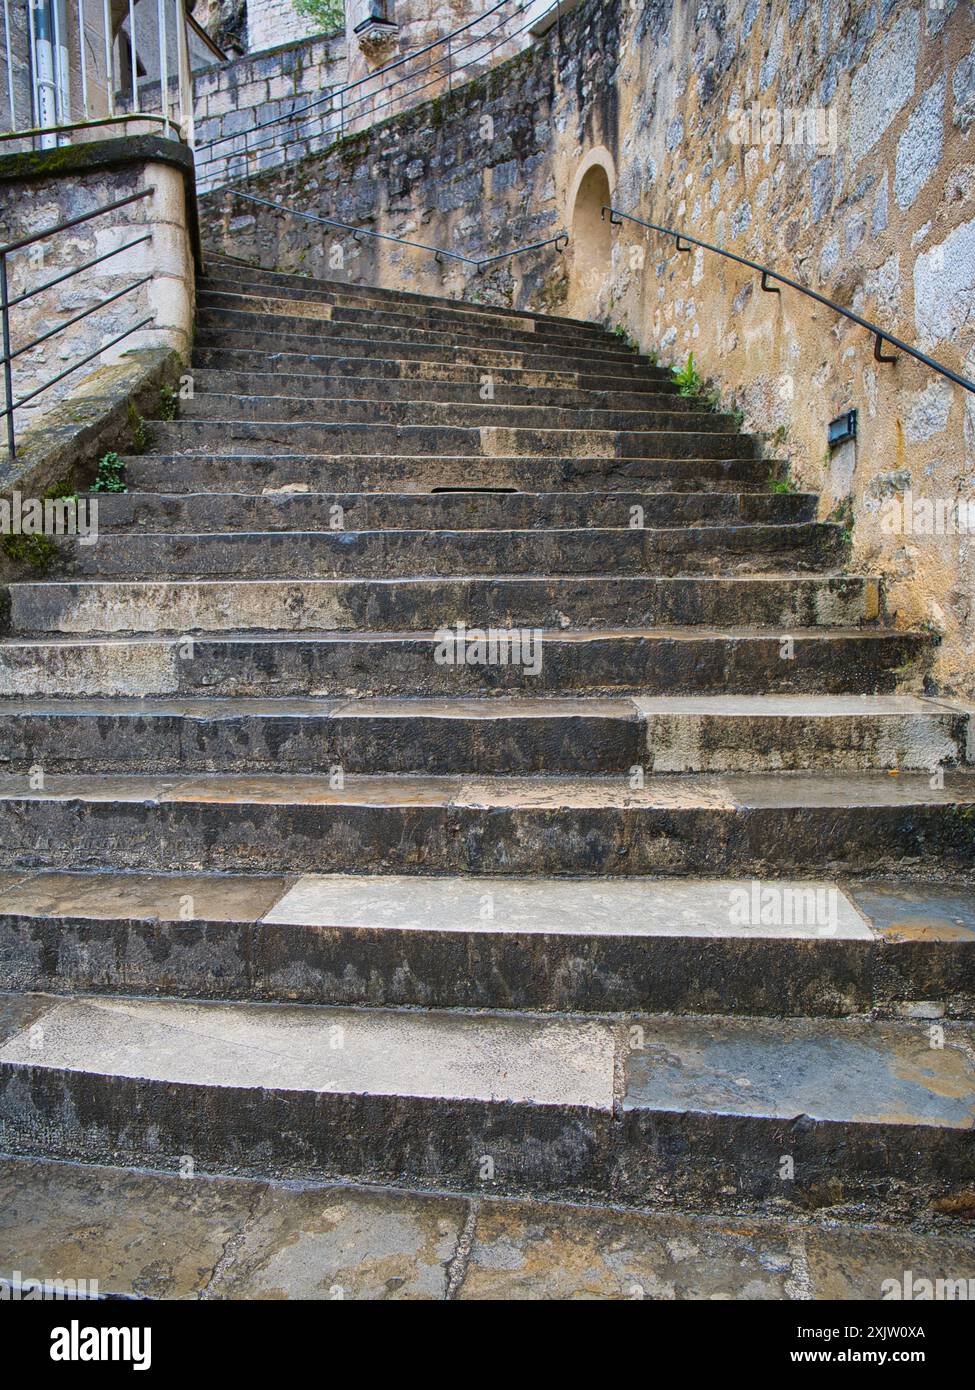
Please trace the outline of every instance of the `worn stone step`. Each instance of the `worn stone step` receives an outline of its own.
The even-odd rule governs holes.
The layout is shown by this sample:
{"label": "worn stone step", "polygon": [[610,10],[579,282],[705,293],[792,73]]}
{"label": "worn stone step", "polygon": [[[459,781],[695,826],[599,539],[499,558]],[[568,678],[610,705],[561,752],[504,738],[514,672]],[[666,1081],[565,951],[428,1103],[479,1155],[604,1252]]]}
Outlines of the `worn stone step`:
{"label": "worn stone step", "polygon": [[97,494],[99,533],[144,530],[149,532],[318,531],[341,525],[351,531],[428,528],[434,530],[481,529],[513,530],[536,526],[545,529],[629,526],[640,520],[645,527],[702,526],[725,524],[791,525],[815,520],[817,499],[813,493],[776,494],[765,492],[664,493],[660,492],[486,492],[455,490],[436,493],[203,492]]}
{"label": "worn stone step", "polygon": [[318,351],[322,342],[341,350],[343,345],[386,345],[392,340],[398,345],[436,351],[441,356],[454,350],[521,354],[540,358],[564,355],[575,363],[630,366],[655,365],[652,360],[610,339],[595,339],[569,331],[544,336],[501,326],[486,327],[472,324],[462,329],[435,323],[396,322],[396,315],[355,315],[354,311],[338,311],[328,320],[274,313],[259,313],[203,306],[196,315],[197,331],[204,345],[212,345],[216,338],[230,346],[292,346],[304,351]]}
{"label": "worn stone step", "polygon": [[338,285],[310,290],[285,287],[268,282],[243,284],[226,277],[199,277],[196,283],[197,303],[202,306],[247,310],[254,313],[275,312],[329,319],[334,309],[353,310],[356,317],[384,320],[389,315],[403,323],[422,325],[427,323],[459,328],[483,326],[541,336],[553,334],[563,336],[575,334],[588,339],[603,341],[613,338],[605,328],[590,322],[561,320],[461,301],[446,301],[419,303],[406,299],[359,293]]}
{"label": "worn stone step", "polygon": [[[200,324],[194,343],[194,356],[216,349],[222,354],[230,351],[245,352],[252,367],[257,359],[264,365],[276,354],[295,354],[305,359],[326,358],[368,361],[387,360],[475,368],[484,371],[509,368],[538,372],[573,373],[593,377],[649,381],[673,380],[669,374],[632,354],[591,352],[577,346],[565,351],[559,344],[549,348],[544,342],[493,346],[474,335],[468,343],[457,342],[453,333],[414,339],[408,336],[409,330],[398,330],[395,337],[378,333],[373,335],[327,334],[259,332],[245,326],[238,327]],[[215,365],[203,356],[199,365]],[[370,365],[367,375],[377,375]]]}
{"label": "worn stone step", "polygon": [[573,386],[523,385],[507,381],[484,383],[475,375],[471,380],[401,379],[385,376],[343,376],[282,371],[203,368],[194,366],[191,373],[196,395],[210,392],[246,396],[300,397],[308,401],[333,398],[369,400],[483,404],[488,400],[504,405],[587,409],[640,410],[664,410],[692,405],[697,398],[684,398],[667,382],[651,382],[648,389],[584,389]]}
{"label": "worn stone step", "polygon": [[309,398],[298,395],[247,395],[200,391],[181,405],[180,418],[186,420],[231,419],[280,422],[324,418],[330,423],[404,424],[428,426],[501,427],[547,430],[617,430],[632,431],[700,428],[704,432],[733,429],[733,417],[712,412],[678,396],[646,398],[663,402],[658,409],[649,404],[646,409],[584,408],[525,405],[502,402],[441,402],[425,400],[390,400],[354,398]]}
{"label": "worn stone step", "polygon": [[384,772],[444,774],[459,771],[486,773],[535,772],[624,773],[645,760],[644,725],[634,700],[547,699],[515,698],[440,700],[389,698],[376,700],[240,699],[0,702],[0,769],[22,773],[37,765],[51,771],[211,771]]}
{"label": "worn stone step", "polygon": [[262,372],[292,376],[312,375],[323,383],[379,379],[418,384],[459,384],[481,390],[486,375],[497,389],[562,389],[635,394],[674,393],[673,376],[667,369],[648,367],[636,373],[631,367],[622,374],[549,368],[544,370],[518,364],[489,366],[468,360],[469,354],[456,352],[443,361],[395,357],[382,350],[375,358],[284,350],[262,351],[258,363],[252,350],[219,345],[210,347],[196,341],[193,356],[193,373],[211,371],[253,374],[259,367]]}
{"label": "worn stone step", "polygon": [[202,454],[227,451],[272,454],[382,455],[393,453],[466,456],[476,458],[519,456],[634,459],[718,459],[745,458],[760,462],[756,437],[733,432],[721,416],[701,416],[711,427],[700,429],[698,417],[688,417],[686,428],[677,417],[661,416],[661,429],[634,431],[591,429],[537,429],[486,425],[470,427],[411,424],[380,424],[305,420],[255,421],[210,418],[152,422],[150,430],[154,450]]}
{"label": "worn stone step", "polygon": [[876,621],[881,613],[879,580],[875,577],[836,575],[661,577],[615,575],[558,578],[512,577],[291,580],[127,581],[26,582],[11,585],[7,591],[8,625],[17,633],[213,632],[434,631],[446,624],[464,620],[469,626],[589,630],[700,624],[780,629],[784,635],[795,629],[849,627]]}
{"label": "worn stone step", "polygon": [[209,253],[206,258],[207,272],[196,281],[203,288],[220,284],[235,290],[245,288],[250,294],[255,288],[277,290],[284,288],[296,291],[299,298],[327,298],[335,292],[361,303],[374,303],[423,307],[439,310],[485,312],[503,319],[529,319],[534,322],[593,329],[591,321],[494,305],[489,305],[396,289],[360,284],[324,277],[314,277],[248,266],[235,262],[225,261]]}
{"label": "worn stone step", "polygon": [[871,881],[844,887],[832,881],[720,879],[578,879],[319,874],[274,876],[25,870],[0,877],[0,990],[158,995],[376,1007],[478,1008],[587,1013],[668,1012],[818,1016],[923,1014],[971,1019],[975,1012],[975,890]]}
{"label": "worn stone step", "polygon": [[0,696],[64,696],[68,697],[185,695],[270,696],[553,694],[674,694],[893,693],[913,674],[918,679],[930,643],[925,634],[875,629],[795,630],[788,635],[744,630],[677,629],[576,632],[501,631],[495,634],[497,660],[521,657],[520,664],[452,665],[444,658],[491,655],[491,645],[476,645],[447,627],[440,633],[198,634],[193,637],[65,638],[8,639],[0,644]]}
{"label": "worn stone step", "polygon": [[107,1298],[394,1301],[615,1300],[662,1298],[682,1300],[876,1300],[892,1288],[909,1297],[960,1297],[975,1281],[975,1251],[960,1219],[937,1234],[920,1233],[915,1227],[822,1217],[646,1211],[580,1202],[546,1202],[492,1196],[496,1184],[482,1178],[470,1195],[341,1183],[261,1180],[180,1170],[148,1171],[26,1157],[6,1158],[0,1171],[5,1219],[0,1231],[0,1268],[42,1282],[84,1235],[86,1278]]}
{"label": "worn stone step", "polygon": [[0,778],[0,870],[29,867],[158,869],[259,872],[360,872],[364,864],[377,873],[723,876],[912,876],[924,872],[971,875],[975,857],[975,771],[949,771],[933,785],[929,775],[802,773],[651,776],[638,788],[631,777],[317,775],[196,774],[44,776],[7,774]]}
{"label": "worn stone step", "polygon": [[368,312],[390,312],[461,325],[466,322],[490,322],[531,332],[579,333],[602,338],[612,336],[607,329],[592,322],[487,304],[417,295],[368,286],[347,284],[338,281],[306,280],[304,284],[285,284],[268,276],[241,280],[225,268],[223,272],[197,277],[196,285],[198,296],[224,300],[236,299],[252,309],[269,299],[294,305],[299,312],[315,312],[316,306],[344,305]]}
{"label": "worn stone step", "polygon": [[151,453],[124,457],[129,486],[140,491],[253,492],[296,486],[320,490],[428,493],[441,488],[510,488],[525,492],[570,491],[739,491],[745,486],[759,487],[781,471],[781,463],[757,458],[673,458],[617,459],[592,455],[583,458],[523,456],[474,456],[378,454],[318,455],[281,453],[277,448],[262,456],[254,446],[235,454],[218,447],[199,454],[160,452],[157,440]]}
{"label": "worn stone step", "polygon": [[448,698],[168,700],[0,701],[0,768],[9,772],[159,771],[324,772],[340,769],[345,773],[612,774],[753,771],[936,771],[975,762],[975,707],[907,696],[803,696],[636,697],[619,699]]}
{"label": "worn stone step", "polygon": [[[7,1151],[34,1153],[152,1167],[171,1166],[190,1153],[197,1169],[298,1176],[352,1177],[446,1188],[477,1188],[489,1155],[497,1190],[552,1195],[603,1195],[621,1203],[676,1202],[686,1206],[850,1207],[905,1216],[922,1214],[975,1177],[972,1135],[975,1087],[971,1029],[962,1023],[945,1025],[945,1046],[933,1050],[924,1026],[889,1022],[647,1017],[628,1030],[597,1019],[140,1000],[40,995],[6,996],[0,1049],[0,1114]],[[622,1102],[613,1101],[616,1073],[622,1079]],[[783,1180],[782,1153],[794,1160]]]}
{"label": "worn stone step", "polygon": [[593,324],[582,326],[534,321],[530,316],[504,317],[469,305],[450,308],[417,307],[380,301],[356,301],[353,297],[338,294],[310,299],[294,298],[277,293],[253,294],[198,287],[197,311],[208,316],[213,310],[223,319],[233,315],[233,322],[246,324],[249,317],[254,326],[280,326],[282,331],[327,332],[335,325],[361,325],[393,330],[403,328],[420,331],[449,333],[459,339],[473,335],[527,343],[582,344],[597,349],[638,356],[617,337]]}
{"label": "worn stone step", "polygon": [[58,538],[57,572],[66,576],[143,577],[325,577],[342,576],[389,578],[414,575],[445,576],[542,574],[549,576],[602,573],[674,575],[805,571],[835,569],[845,554],[843,532],[837,524],[812,522],[785,526],[751,525],[655,529],[609,528],[432,531],[427,530],[189,533],[100,533],[96,545],[66,537]]}

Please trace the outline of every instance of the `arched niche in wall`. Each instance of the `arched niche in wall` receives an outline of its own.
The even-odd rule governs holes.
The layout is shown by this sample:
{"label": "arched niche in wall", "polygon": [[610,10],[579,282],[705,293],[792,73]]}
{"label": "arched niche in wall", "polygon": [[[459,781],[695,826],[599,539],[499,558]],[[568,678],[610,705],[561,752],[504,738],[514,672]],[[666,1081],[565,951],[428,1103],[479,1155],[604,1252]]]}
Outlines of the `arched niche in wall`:
{"label": "arched niche in wall", "polygon": [[569,194],[567,205],[567,225],[570,232],[570,313],[580,317],[595,317],[599,312],[610,280],[612,239],[608,213],[604,220],[601,216],[602,207],[610,203],[616,180],[615,166],[611,153],[601,145],[589,151],[578,167]]}

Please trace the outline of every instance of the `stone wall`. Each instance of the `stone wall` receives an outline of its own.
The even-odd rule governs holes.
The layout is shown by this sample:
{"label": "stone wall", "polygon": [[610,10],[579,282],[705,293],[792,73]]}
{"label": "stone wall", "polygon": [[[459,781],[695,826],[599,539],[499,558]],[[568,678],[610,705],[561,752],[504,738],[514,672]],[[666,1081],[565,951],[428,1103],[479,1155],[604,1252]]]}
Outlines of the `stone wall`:
{"label": "stone wall", "polygon": [[[941,687],[975,693],[975,538],[961,534],[924,534],[924,508],[912,532],[896,532],[898,498],[947,505],[975,498],[975,398],[902,354],[895,365],[875,361],[871,335],[795,292],[762,293],[755,273],[706,251],[678,252],[672,239],[631,226],[611,231],[598,223],[602,180],[616,207],[765,263],[851,308],[971,378],[975,373],[975,18],[971,3],[868,0],[729,0],[724,6],[663,0],[638,7],[592,0],[532,49],[466,87],[346,141],[329,154],[253,181],[262,195],[367,228],[474,254],[490,254],[570,226],[575,238],[565,258],[542,251],[482,275],[388,243],[355,243],[316,226],[214,198],[206,204],[209,235],[235,253],[272,266],[545,310],[570,310],[622,328],[665,361],[685,363],[689,352],[728,404],[737,402],[749,427],[767,433],[769,456],[789,456],[797,484],[823,492],[822,511],[852,521],[852,565],[884,576],[897,622],[927,625],[944,635],[933,673]],[[859,412],[859,438],[830,454],[827,422],[852,407]]]}
{"label": "stone wall", "polygon": [[252,172],[290,163],[334,143],[340,119],[328,101],[316,107],[302,120],[270,126],[265,132],[243,133],[259,123],[276,119],[322,96],[346,81],[346,47],[344,34],[332,34],[309,41],[287,44],[269,51],[203,69],[194,76],[198,186],[200,193]]}
{"label": "stone wall", "polygon": [[247,11],[247,46],[249,53],[255,54],[280,45],[300,41],[316,35],[320,32],[319,26],[313,21],[298,14],[292,0],[248,0]]}
{"label": "stone wall", "polygon": [[188,152],[179,153],[175,142],[148,135],[137,139],[107,141],[35,155],[13,155],[0,160],[0,241],[11,241],[147,187],[154,188],[152,196],[58,234],[8,256],[11,297],[148,233],[151,239],[11,309],[12,345],[15,349],[146,275],[150,281],[16,359],[13,370],[14,398],[18,399],[149,315],[155,315],[154,323],[134,333],[16,413],[18,434],[49,415],[57,417],[59,401],[77,389],[85,374],[115,362],[132,349],[173,349],[188,361],[192,334],[195,270],[191,231],[194,210],[187,202]]}

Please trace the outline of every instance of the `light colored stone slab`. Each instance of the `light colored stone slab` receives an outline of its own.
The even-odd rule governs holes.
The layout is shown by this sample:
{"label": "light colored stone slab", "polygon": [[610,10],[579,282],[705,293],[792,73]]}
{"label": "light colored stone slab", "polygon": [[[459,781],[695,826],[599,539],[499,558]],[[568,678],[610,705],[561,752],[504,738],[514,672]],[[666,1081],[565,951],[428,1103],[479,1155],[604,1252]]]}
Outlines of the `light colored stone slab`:
{"label": "light colored stone slab", "polygon": [[595,1022],[452,1014],[183,1003],[81,998],[56,1002],[27,1029],[9,1036],[0,1048],[0,1061],[183,1084],[338,1093],[528,1102],[609,1110],[612,1103],[614,1045],[610,1028]]}
{"label": "light colored stone slab", "polygon": [[[871,931],[843,891],[826,882],[764,881],[760,884],[734,880],[588,880],[391,876],[306,875],[272,907],[263,920],[268,923],[325,927],[366,927],[375,929],[643,937],[664,936],[789,939],[872,939]],[[810,898],[835,909],[826,924],[804,909]],[[762,923],[762,902],[782,905],[782,913],[765,912],[770,919],[787,915],[792,920]],[[741,922],[743,901],[748,907],[748,923]]]}

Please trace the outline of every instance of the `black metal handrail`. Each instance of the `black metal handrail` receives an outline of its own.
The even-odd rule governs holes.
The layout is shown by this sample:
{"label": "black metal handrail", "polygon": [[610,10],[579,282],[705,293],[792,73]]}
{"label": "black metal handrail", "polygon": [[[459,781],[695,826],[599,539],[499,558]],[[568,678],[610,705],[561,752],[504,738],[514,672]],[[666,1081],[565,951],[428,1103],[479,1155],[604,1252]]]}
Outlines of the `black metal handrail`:
{"label": "black metal handrail", "polygon": [[2,330],[2,353],[0,359],[3,369],[5,406],[0,415],[6,422],[7,445],[11,459],[16,459],[15,412],[46,390],[124,339],[154,321],[154,314],[144,318],[20,398],[14,400],[12,365],[17,358],[148,282],[154,277],[150,274],[142,277],[16,348],[11,349],[10,310],[48,289],[69,279],[135,246],[151,240],[151,232],[144,234],[25,291],[10,298],[7,261],[10,255],[51,236],[151,196],[156,190],[151,186],[0,246],[0,326]]}
{"label": "black metal handrail", "polygon": [[805,295],[869,331],[874,337],[874,358],[881,362],[892,363],[898,359],[882,350],[885,343],[895,347],[966,390],[975,393],[975,382],[959,374],[867,319],[793,279],[768,267],[720,247],[714,246],[684,232],[645,221],[607,205],[601,208],[602,220],[609,211],[611,225],[618,226],[623,219],[674,238],[678,251],[687,251],[694,245],[739,263],[760,274],[762,290],[771,293],[782,293],[779,289],[767,283],[769,279],[774,279]]}
{"label": "black metal handrail", "polygon": [[[513,1],[500,0],[482,14],[428,44],[401,57],[355,81],[334,89],[289,112],[258,122],[242,131],[234,132],[200,144],[196,147],[197,153],[288,121],[300,121],[306,113],[327,104],[334,111],[336,101],[340,102],[339,110],[342,127],[349,107],[383,94],[400,83],[431,69],[437,63],[431,63],[419,71],[396,77],[391,81],[373,89],[350,103],[346,101],[347,94],[367,84],[373,83],[408,63],[413,62],[436,49],[445,46],[450,57],[454,41]],[[523,0],[512,14],[504,17],[500,24],[486,34],[477,36],[461,46],[461,51],[488,38],[505,24],[530,9],[530,0]],[[457,65],[448,75],[482,61],[483,57]],[[534,19],[501,42],[507,42],[535,22]]]}
{"label": "black metal handrail", "polygon": [[316,214],[304,212],[270,200],[257,197],[232,187],[230,192],[233,196],[301,218],[350,232],[354,239],[364,236],[388,241],[432,253],[439,264],[444,257],[475,266],[479,273],[482,267],[521,254],[554,244],[561,255],[569,241],[569,233],[562,231],[548,239],[518,247],[512,250],[485,257],[472,257],[393,235],[351,225]]}

